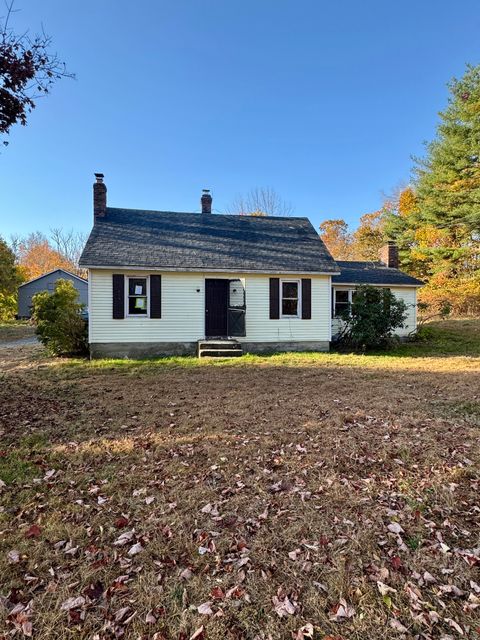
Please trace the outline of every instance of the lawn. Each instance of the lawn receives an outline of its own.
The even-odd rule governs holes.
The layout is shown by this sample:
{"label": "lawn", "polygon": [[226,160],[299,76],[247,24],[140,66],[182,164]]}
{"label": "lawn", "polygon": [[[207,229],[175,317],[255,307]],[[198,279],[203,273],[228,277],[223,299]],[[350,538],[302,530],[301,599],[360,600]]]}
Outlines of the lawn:
{"label": "lawn", "polygon": [[28,636],[41,640],[63,638],[157,640],[219,639],[372,640],[387,638],[480,638],[480,585],[479,572],[480,322],[471,320],[432,325],[428,342],[402,346],[389,355],[297,354],[242,358],[231,362],[173,358],[157,361],[85,361],[48,358],[37,345],[0,350],[0,576],[0,638]]}

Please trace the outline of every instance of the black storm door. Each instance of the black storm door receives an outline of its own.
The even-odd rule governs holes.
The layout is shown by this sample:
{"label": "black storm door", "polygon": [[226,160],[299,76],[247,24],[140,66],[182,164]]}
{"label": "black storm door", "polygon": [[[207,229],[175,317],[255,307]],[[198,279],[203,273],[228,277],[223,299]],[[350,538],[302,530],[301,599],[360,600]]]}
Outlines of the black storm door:
{"label": "black storm door", "polygon": [[226,337],[228,334],[228,309],[229,281],[225,279],[206,279],[205,284],[205,329],[206,337]]}

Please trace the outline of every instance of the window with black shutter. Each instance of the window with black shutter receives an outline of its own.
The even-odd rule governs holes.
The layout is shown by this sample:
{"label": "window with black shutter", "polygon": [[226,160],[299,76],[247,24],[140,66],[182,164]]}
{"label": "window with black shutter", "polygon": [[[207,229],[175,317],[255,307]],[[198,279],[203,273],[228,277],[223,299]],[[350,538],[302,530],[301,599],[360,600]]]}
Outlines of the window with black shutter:
{"label": "window with black shutter", "polygon": [[299,280],[281,280],[281,314],[282,318],[299,318],[300,300],[300,284]]}
{"label": "window with black shutter", "polygon": [[128,316],[148,316],[148,277],[127,277],[127,312]]}

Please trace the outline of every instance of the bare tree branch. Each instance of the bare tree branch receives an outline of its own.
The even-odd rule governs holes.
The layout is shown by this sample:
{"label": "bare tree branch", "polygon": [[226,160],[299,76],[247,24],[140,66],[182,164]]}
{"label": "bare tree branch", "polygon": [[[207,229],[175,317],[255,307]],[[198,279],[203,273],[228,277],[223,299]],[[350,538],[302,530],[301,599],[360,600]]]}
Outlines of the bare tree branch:
{"label": "bare tree branch", "polygon": [[255,187],[245,194],[237,195],[224,213],[243,215],[288,216],[293,214],[293,208],[291,204],[283,200],[277,192],[273,188],[267,187],[265,188]]}

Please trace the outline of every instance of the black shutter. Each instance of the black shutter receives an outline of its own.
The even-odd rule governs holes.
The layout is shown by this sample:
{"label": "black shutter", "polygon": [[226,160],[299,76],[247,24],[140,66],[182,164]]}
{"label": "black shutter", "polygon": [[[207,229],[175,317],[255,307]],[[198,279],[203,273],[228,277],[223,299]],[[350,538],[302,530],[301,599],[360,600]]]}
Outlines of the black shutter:
{"label": "black shutter", "polygon": [[124,274],[113,274],[112,278],[113,290],[113,310],[112,315],[113,319],[123,319],[125,315],[125,293]]}
{"label": "black shutter", "polygon": [[270,319],[279,319],[280,315],[279,302],[279,278],[270,278]]}
{"label": "black shutter", "polygon": [[302,319],[311,319],[311,278],[302,278]]}
{"label": "black shutter", "polygon": [[150,275],[150,318],[161,318],[161,275]]}

